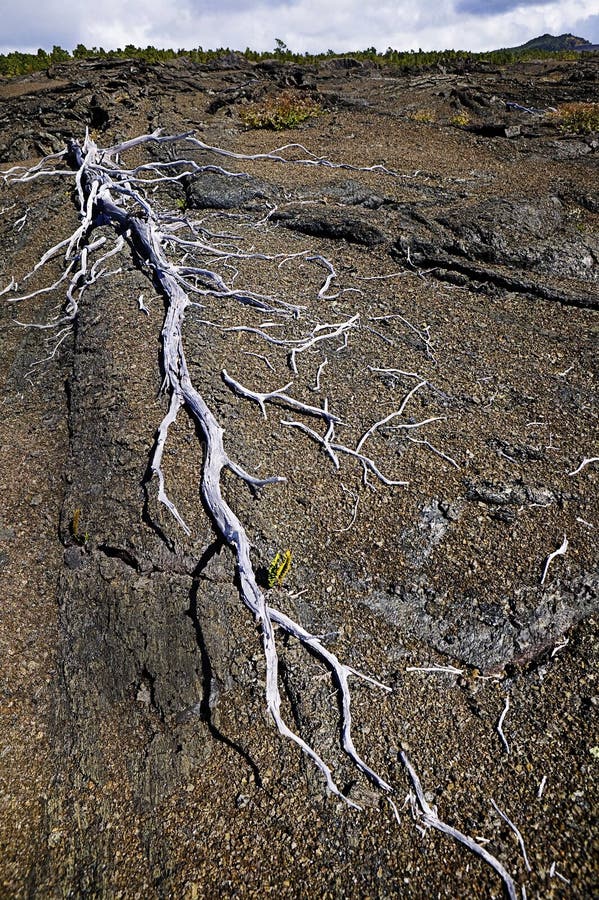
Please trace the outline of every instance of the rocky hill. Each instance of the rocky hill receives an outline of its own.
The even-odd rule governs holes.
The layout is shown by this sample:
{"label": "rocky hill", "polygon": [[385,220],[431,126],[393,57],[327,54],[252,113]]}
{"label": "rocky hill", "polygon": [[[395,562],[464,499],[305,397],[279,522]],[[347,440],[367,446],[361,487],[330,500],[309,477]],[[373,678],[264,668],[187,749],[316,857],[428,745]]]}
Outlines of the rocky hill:
{"label": "rocky hill", "polygon": [[[211,65],[93,60],[0,83],[1,243],[2,511],[0,515],[1,616],[0,893],[8,897],[432,897],[500,897],[503,887],[497,871],[423,817],[425,807],[491,852],[529,897],[591,896],[596,888],[593,823],[599,754],[590,726],[596,704],[597,522],[597,306],[599,275],[597,133],[577,129],[559,111],[596,100],[599,64],[594,57],[407,75],[349,58],[312,67],[231,56]],[[275,103],[285,91],[292,103],[306,97],[322,111],[291,131],[247,130],[241,117],[253,103]],[[277,732],[264,695],[273,688],[264,658],[270,620],[279,661],[277,681],[285,723],[329,766],[342,797],[331,794],[313,759]],[[392,690],[350,676],[355,750],[380,780],[362,773],[342,747],[343,706],[320,649]],[[62,154],[69,139],[84,142],[86,129],[104,153]],[[243,603],[254,588],[265,601],[257,622]],[[273,556],[291,550],[290,573],[277,580]],[[251,492],[252,482],[272,476],[287,479]],[[419,800],[406,760],[413,766],[425,793]],[[314,636],[289,637],[289,620]],[[247,535],[250,569],[238,547]]]}
{"label": "rocky hill", "polygon": [[552,52],[573,51],[579,52],[599,49],[599,45],[592,44],[587,40],[583,38],[575,36],[569,33],[558,36],[556,36],[547,33],[530,40],[523,44],[510,49],[517,50],[539,50]]}

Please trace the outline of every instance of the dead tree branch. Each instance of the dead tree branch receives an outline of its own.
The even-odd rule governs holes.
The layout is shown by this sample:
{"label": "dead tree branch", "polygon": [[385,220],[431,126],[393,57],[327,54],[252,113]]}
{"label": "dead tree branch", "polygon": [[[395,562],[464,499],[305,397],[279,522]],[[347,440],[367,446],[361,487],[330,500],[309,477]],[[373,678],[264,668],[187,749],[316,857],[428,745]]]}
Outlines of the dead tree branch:
{"label": "dead tree branch", "polygon": [[540,583],[543,585],[545,581],[551,562],[557,557],[566,553],[569,545],[566,535],[564,534],[563,541],[559,548],[549,554],[546,560]]}
{"label": "dead tree branch", "polygon": [[441,820],[437,814],[430,806],[426,800],[420,780],[404,751],[400,751],[400,758],[407,771],[413,786],[422,821],[426,827],[431,827],[452,837],[481,858],[499,874],[505,886],[510,900],[516,900],[517,896],[514,881],[501,862],[476,841],[457,829]]}
{"label": "dead tree branch", "polygon": [[[330,670],[340,692],[341,744],[352,762],[382,790],[390,791],[392,787],[361,758],[352,739],[349,675],[358,675],[380,687],[385,686],[342,663],[319,639],[269,603],[259,587],[250,558],[251,545],[244,525],[224,498],[221,485],[223,470],[229,470],[253,491],[286,480],[280,476],[258,478],[245,471],[225,450],[224,431],[193,381],[187,363],[182,334],[186,311],[194,305],[189,293],[230,301],[283,318],[298,317],[302,308],[282,300],[232,288],[216,271],[184,259],[178,264],[167,258],[167,248],[180,247],[183,253],[205,253],[222,258],[223,253],[199,239],[195,230],[189,240],[174,235],[174,231],[186,225],[186,220],[161,216],[147,199],[145,187],[183,178],[160,163],[128,169],[120,167],[120,156],[149,142],[172,143],[183,139],[190,145],[236,159],[265,159],[290,163],[279,151],[248,157],[209,147],[191,136],[161,137],[157,131],[102,150],[88,137],[82,146],[71,140],[65,153],[53,155],[31,169],[18,167],[5,174],[5,180],[23,183],[40,177],[74,178],[81,222],[72,235],[47,250],[26,279],[62,253],[67,264],[65,272],[52,285],[11,300],[29,299],[67,283],[65,313],[43,327],[55,329],[75,320],[83,292],[100,277],[111,275],[104,263],[129,248],[165,300],[166,310],[162,328],[163,389],[169,396],[168,408],[159,426],[149,468],[158,483],[158,498],[188,535],[191,530],[167,493],[163,459],[170,431],[183,407],[193,419],[201,432],[204,451],[200,491],[214,528],[234,554],[241,600],[260,624],[266,671],[266,705],[280,733],[297,744],[311,759],[324,776],[329,790],[353,806],[357,805],[341,793],[328,766],[318,753],[297,733],[288,726],[281,711],[275,627],[296,639]],[[335,462],[335,449],[356,457],[386,484],[401,484],[384,478],[372,460],[355,450],[330,443],[340,419],[329,411],[326,398],[321,408],[305,404],[287,393],[292,383],[271,392],[252,391],[222,371],[222,379],[237,395],[257,403],[266,417],[265,403],[277,403],[305,415],[323,419],[329,428],[324,440]],[[328,341],[342,338],[360,322],[357,314],[339,323],[314,325],[310,333],[300,339],[276,338],[267,330],[278,323],[223,328],[225,332],[245,331],[287,351],[291,371],[297,375],[296,356]],[[317,296],[323,300],[336,274],[333,267],[321,254],[301,255],[326,269],[328,275]],[[96,254],[106,243],[106,236],[92,237],[96,228],[108,225],[116,229],[117,240],[101,257]],[[293,160],[295,164],[355,169],[311,156],[306,150],[307,157]],[[226,259],[257,257],[227,249]],[[58,160],[71,166],[67,171],[48,165]],[[377,423],[362,439],[361,444],[381,423]],[[194,170],[189,160],[182,163]]]}

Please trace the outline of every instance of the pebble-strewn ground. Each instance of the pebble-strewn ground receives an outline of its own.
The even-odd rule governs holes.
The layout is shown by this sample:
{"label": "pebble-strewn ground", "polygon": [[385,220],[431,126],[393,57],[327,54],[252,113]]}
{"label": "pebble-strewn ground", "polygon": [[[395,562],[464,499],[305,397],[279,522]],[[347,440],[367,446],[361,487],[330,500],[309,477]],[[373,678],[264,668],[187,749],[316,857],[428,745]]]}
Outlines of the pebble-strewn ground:
{"label": "pebble-strewn ground", "polygon": [[[583,459],[598,456],[596,395],[598,247],[597,139],[564,133],[543,111],[569,100],[596,101],[598,64],[590,55],[576,62],[525,63],[507,70],[409,75],[337,63],[313,71],[279,63],[254,67],[235,57],[219,68],[84,63],[0,85],[0,167],[33,162],[90,128],[100,146],[162,127],[167,135],[194,129],[203,142],[238,153],[259,154],[298,140],[313,155],[359,167],[351,170],[260,161],[233,161],[186,147],[185,158],[249,173],[245,180],[211,174],[155,191],[152,203],[201,220],[214,246],[277,259],[196,257],[239,287],[303,306],[299,319],[269,333],[298,339],[321,325],[356,320],[346,337],[299,355],[294,377],[283,349],[227,327],[261,325],[265,317],[231,300],[208,298],[187,317],[184,340],[192,377],[224,429],[226,449],[247,470],[287,477],[255,499],[233,476],[225,478],[225,495],[247,528],[258,571],[282,548],[292,549],[292,573],[268,601],[321,635],[340,659],[391,686],[390,694],[354,680],[354,737],[361,753],[393,787],[399,822],[387,800],[350,766],[340,749],[335,687],[317,661],[292,642],[280,640],[281,684],[287,721],[329,761],[338,784],[363,812],[327,797],[322,778],[292,744],[279,737],[263,710],[264,671],[258,631],[238,602],[231,557],[219,547],[198,498],[201,444],[182,412],[163,457],[169,493],[193,530],[189,540],[142,489],[155,431],[166,409],[158,361],[163,305],[142,267],[126,256],[83,294],[77,325],[53,357],[47,331],[20,328],[13,321],[45,323],[64,299],[61,287],[15,306],[12,291],[0,296],[2,405],[0,424],[0,895],[10,897],[460,897],[501,897],[501,880],[448,836],[420,832],[404,799],[410,787],[398,753],[407,752],[439,817],[486,844],[531,897],[590,897],[596,889],[597,738],[596,732],[597,462],[572,475]],[[78,226],[71,181],[59,177],[0,187],[0,291]],[[365,487],[359,462],[341,452],[339,470],[308,435],[280,422],[294,419],[324,433],[321,422],[270,404],[266,422],[258,406],[237,398],[220,378],[223,369],[253,391],[281,388],[310,405],[328,401],[341,420],[336,439],[352,449],[370,426],[394,411],[415,383],[424,382],[399,418],[374,432],[364,447],[388,477],[408,485]],[[323,114],[290,132],[244,131],[240,105],[292,86],[322,102]],[[22,292],[59,279],[62,264],[55,260],[21,287]],[[531,866],[528,872],[518,841],[490,800],[520,829]],[[130,161],[171,158],[164,147],[137,151]],[[329,259],[337,274],[324,298],[317,296],[328,273],[317,254]],[[568,537],[568,550],[553,560],[541,585],[546,558]],[[79,509],[85,542],[71,532]],[[285,158],[307,158],[305,150],[288,149]],[[431,418],[420,429],[395,428]],[[457,671],[412,671],[435,665]]]}

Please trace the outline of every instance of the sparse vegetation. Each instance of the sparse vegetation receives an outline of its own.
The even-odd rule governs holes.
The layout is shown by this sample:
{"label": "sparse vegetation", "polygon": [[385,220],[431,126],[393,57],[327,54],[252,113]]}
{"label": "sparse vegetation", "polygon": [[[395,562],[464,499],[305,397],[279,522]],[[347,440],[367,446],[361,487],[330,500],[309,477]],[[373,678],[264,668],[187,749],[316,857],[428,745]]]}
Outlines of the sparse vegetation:
{"label": "sparse vegetation", "polygon": [[435,120],[435,116],[433,111],[429,109],[419,109],[414,111],[409,114],[409,118],[414,121],[421,124],[432,124]]}
{"label": "sparse vegetation", "polygon": [[278,551],[269,566],[267,579],[268,587],[272,588],[276,586],[281,587],[291,567],[291,551],[287,549],[283,551]]}
{"label": "sparse vegetation", "polygon": [[380,54],[375,47],[338,54],[330,50],[321,54],[294,53],[278,38],[275,49],[268,52],[259,52],[246,48],[241,54],[226,47],[207,51],[201,47],[190,49],[162,49],[150,45],[145,48],[139,48],[130,44],[115,50],[106,50],[101,47],[88,48],[80,44],[71,52],[55,45],[50,52],[41,48],[34,54],[16,51],[0,56],[0,76],[10,77],[45,70],[55,65],[75,60],[99,58],[114,59],[137,59],[151,63],[167,61],[179,58],[188,58],[190,62],[203,64],[236,53],[253,62],[259,62],[273,57],[281,61],[302,64],[316,64],[322,61],[350,56],[360,61],[382,66],[393,66],[406,71],[436,67],[454,69],[480,63],[500,65],[520,60],[555,58],[570,59],[578,57],[577,51],[553,51],[541,49],[505,49],[481,53],[474,53],[462,50],[424,51],[402,51],[391,48]]}
{"label": "sparse vegetation", "polygon": [[460,111],[453,116],[451,120],[451,125],[458,127],[465,127],[469,125],[471,121],[470,117],[468,113],[464,111]]}
{"label": "sparse vegetation", "polygon": [[249,104],[241,109],[240,114],[243,123],[247,128],[279,130],[296,127],[306,120],[322,113],[322,107],[310,97],[302,95],[297,92],[286,91],[274,97],[270,97],[258,102]]}
{"label": "sparse vegetation", "polygon": [[76,508],[73,513],[70,530],[74,542],[79,546],[85,546],[89,541],[89,535],[88,531],[82,532],[80,528],[81,512],[81,508]]}
{"label": "sparse vegetation", "polygon": [[574,102],[561,105],[553,115],[553,117],[559,124],[562,131],[567,132],[581,134],[587,134],[599,131],[599,103]]}

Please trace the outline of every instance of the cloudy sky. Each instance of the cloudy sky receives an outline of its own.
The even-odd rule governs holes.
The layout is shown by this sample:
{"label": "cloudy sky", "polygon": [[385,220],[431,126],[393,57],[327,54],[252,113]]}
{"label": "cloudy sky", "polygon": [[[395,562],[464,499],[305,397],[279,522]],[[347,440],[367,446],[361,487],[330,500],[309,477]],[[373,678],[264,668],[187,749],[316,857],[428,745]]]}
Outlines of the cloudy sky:
{"label": "cloudy sky", "polygon": [[127,45],[184,48],[195,47],[272,50],[278,37],[296,52],[347,51],[375,46],[380,52],[391,46],[396,49],[468,49],[477,51],[517,45],[543,33],[571,33],[599,44],[599,0],[420,0],[272,0],[103,0],[98,5],[75,0],[0,0],[1,25],[0,51],[50,49],[55,43],[71,51],[78,43],[110,49]]}

